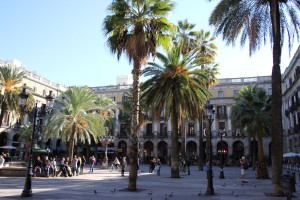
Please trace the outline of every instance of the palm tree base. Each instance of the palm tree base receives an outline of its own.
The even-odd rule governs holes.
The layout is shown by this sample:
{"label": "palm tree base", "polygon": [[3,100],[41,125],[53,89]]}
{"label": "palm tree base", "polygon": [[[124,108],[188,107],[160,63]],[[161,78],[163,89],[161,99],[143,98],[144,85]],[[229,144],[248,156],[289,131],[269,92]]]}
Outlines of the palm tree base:
{"label": "palm tree base", "polygon": [[257,163],[256,166],[257,170],[256,175],[256,179],[269,179],[269,175],[266,163],[263,161],[261,161]]}

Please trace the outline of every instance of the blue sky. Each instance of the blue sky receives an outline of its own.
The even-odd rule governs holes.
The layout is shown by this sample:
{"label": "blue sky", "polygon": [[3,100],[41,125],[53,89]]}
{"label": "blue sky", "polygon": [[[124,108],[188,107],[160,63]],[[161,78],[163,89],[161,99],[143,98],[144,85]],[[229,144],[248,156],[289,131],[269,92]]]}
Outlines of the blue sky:
{"label": "blue sky", "polygon": [[[125,57],[118,61],[115,55],[111,54],[106,46],[106,41],[102,29],[102,24],[103,20],[108,13],[107,8],[112,1],[108,0],[30,0],[23,1],[19,0],[8,0],[6,1],[0,1],[1,12],[0,13],[0,25],[1,29],[0,40],[0,59],[5,60],[17,59],[22,62],[23,66],[30,71],[34,72],[54,82],[69,86],[74,85],[80,86],[84,85],[93,86],[99,86],[116,84],[116,76],[130,74],[132,69]],[[272,61],[272,54],[270,45],[264,46],[254,55],[250,59],[247,47],[242,48],[237,45],[233,48],[232,46],[226,46],[219,36],[216,41],[218,48],[217,62],[219,63],[220,73],[220,78],[245,77],[263,75],[271,75]],[[212,10],[218,1],[209,2],[202,0],[175,0],[176,4],[176,9],[169,15],[169,20],[176,24],[178,20],[188,19],[189,22],[197,24],[197,29],[202,29],[213,32],[213,27],[208,27],[208,19]],[[283,73],[291,58],[286,47],[283,50],[281,69]],[[294,47],[291,53],[292,56],[300,43],[295,43]]]}

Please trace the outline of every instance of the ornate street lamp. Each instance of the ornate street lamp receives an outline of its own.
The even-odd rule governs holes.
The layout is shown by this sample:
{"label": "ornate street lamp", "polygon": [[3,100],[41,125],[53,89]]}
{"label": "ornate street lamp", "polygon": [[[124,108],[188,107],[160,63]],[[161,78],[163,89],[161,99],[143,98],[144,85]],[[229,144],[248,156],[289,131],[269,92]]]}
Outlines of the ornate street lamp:
{"label": "ornate street lamp", "polygon": [[41,108],[38,108],[36,102],[34,109],[33,108],[33,113],[26,109],[26,103],[29,96],[27,92],[26,91],[26,84],[24,84],[22,92],[19,94],[20,102],[19,100],[21,111],[21,112],[25,112],[26,114],[31,115],[33,114],[33,129],[32,133],[30,151],[29,156],[29,160],[28,164],[26,177],[25,181],[24,188],[21,194],[22,197],[31,197],[32,195],[32,179],[31,181],[32,175],[32,167],[33,169],[32,162],[33,146],[36,129],[37,126],[39,126],[39,118],[48,114],[52,111],[54,103],[54,98],[51,90],[48,96],[46,96],[47,105],[43,104]]}
{"label": "ornate street lamp", "polygon": [[212,134],[211,127],[213,120],[214,122],[214,118],[215,110],[213,109],[213,105],[210,104],[209,101],[208,102],[205,106],[206,111],[206,115],[209,127],[209,133],[206,135],[207,139],[206,145],[208,156],[208,160],[207,179],[208,179],[207,186],[206,195],[214,195],[213,181],[212,162],[212,155],[211,138]]}
{"label": "ornate street lamp", "polygon": [[227,153],[224,147],[223,141],[222,138],[227,134],[225,133],[227,132],[223,131],[219,133],[221,141],[221,147],[219,151],[218,152],[221,156],[220,169],[220,173],[219,177],[220,179],[224,179],[225,178],[223,168],[224,163],[223,162],[223,155]]}
{"label": "ornate street lamp", "polygon": [[105,145],[105,161],[104,166],[107,167],[108,162],[108,158],[107,154],[108,146],[109,144],[114,142],[115,139],[114,136],[108,135],[109,130],[106,126],[106,132],[105,136],[100,136],[99,141],[103,144]]}

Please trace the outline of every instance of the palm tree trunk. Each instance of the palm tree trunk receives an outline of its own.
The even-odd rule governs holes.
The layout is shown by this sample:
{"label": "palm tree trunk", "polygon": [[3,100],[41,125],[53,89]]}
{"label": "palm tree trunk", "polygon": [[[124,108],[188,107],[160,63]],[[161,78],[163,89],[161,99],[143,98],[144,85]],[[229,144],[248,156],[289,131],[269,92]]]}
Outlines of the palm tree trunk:
{"label": "palm tree trunk", "polygon": [[256,178],[259,179],[268,179],[269,177],[268,171],[265,161],[264,157],[263,144],[263,140],[261,136],[260,135],[257,139],[258,147],[258,156],[257,169],[257,173]]}
{"label": "palm tree trunk", "polygon": [[0,127],[2,127],[2,123],[4,115],[7,110],[7,106],[5,102],[3,102],[1,106],[0,121]]}
{"label": "palm tree trunk", "polygon": [[199,171],[203,171],[204,170],[203,167],[204,163],[203,152],[203,115],[201,112],[200,116],[200,120],[199,121],[200,125],[199,134]]}
{"label": "palm tree trunk", "polygon": [[141,63],[139,59],[138,58],[134,58],[134,68],[132,72],[133,74],[133,85],[132,104],[131,123],[130,144],[130,156],[129,154],[130,162],[130,168],[129,175],[128,190],[131,191],[136,191],[137,189],[137,167],[138,145],[138,139],[140,134],[139,125],[139,82]]}
{"label": "palm tree trunk", "polygon": [[181,155],[182,159],[186,158],[186,127],[187,123],[186,125],[187,122],[186,118],[183,118],[181,121],[182,125],[181,123]]}
{"label": "palm tree trunk", "polygon": [[171,146],[172,144],[171,153],[171,178],[180,178],[179,172],[178,155],[178,115],[176,111],[176,104],[174,99],[172,99],[172,114],[171,118],[172,122],[172,129]]}
{"label": "palm tree trunk", "polygon": [[273,57],[272,80],[272,134],[271,132],[272,138],[271,148],[272,156],[272,182],[274,191],[277,196],[281,196],[283,193],[282,189],[280,185],[280,177],[282,173],[283,147],[282,122],[282,116],[281,109],[282,103],[281,75],[280,65],[281,53],[281,42],[280,21],[279,4],[278,0],[271,0],[270,3],[271,19],[272,23],[273,43]]}

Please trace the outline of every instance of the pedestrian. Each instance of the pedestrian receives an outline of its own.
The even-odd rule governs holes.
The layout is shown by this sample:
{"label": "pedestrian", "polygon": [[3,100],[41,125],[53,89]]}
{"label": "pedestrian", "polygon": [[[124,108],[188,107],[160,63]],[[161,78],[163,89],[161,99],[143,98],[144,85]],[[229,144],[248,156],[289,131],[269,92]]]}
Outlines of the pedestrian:
{"label": "pedestrian", "polygon": [[90,162],[90,169],[89,173],[93,173],[94,167],[94,163],[95,165],[96,160],[94,156],[91,156],[89,160]]}
{"label": "pedestrian", "polygon": [[188,159],[186,159],[186,163],[188,175],[190,175],[190,171],[191,161]]}
{"label": "pedestrian", "polygon": [[157,159],[156,166],[157,167],[155,167],[157,172],[157,176],[160,176],[161,163],[160,159]]}
{"label": "pedestrian", "polygon": [[4,164],[5,160],[3,157],[3,155],[0,155],[0,168],[2,168]]}
{"label": "pedestrian", "polygon": [[84,155],[83,155],[81,159],[81,163],[80,170],[81,168],[80,173],[81,174],[83,174],[83,170],[86,163],[86,159]]}
{"label": "pedestrian", "polygon": [[127,166],[126,157],[124,157],[122,158],[121,169],[121,176],[124,176],[125,172],[126,164]]}
{"label": "pedestrian", "polygon": [[78,160],[76,155],[75,154],[71,162],[72,175],[75,176],[75,173],[78,177]]}
{"label": "pedestrian", "polygon": [[137,171],[139,175],[141,173],[140,168],[140,161],[138,157],[137,160]]}
{"label": "pedestrian", "polygon": [[244,156],[240,159],[241,173],[242,182],[246,183],[248,182],[247,178],[246,171],[248,168],[249,167],[248,162]]}
{"label": "pedestrian", "polygon": [[52,172],[52,176],[55,177],[56,175],[56,168],[57,170],[56,166],[57,164],[56,163],[56,159],[54,158],[49,159],[52,161],[50,161],[50,165]]}
{"label": "pedestrian", "polygon": [[45,176],[49,178],[49,173],[51,166],[51,162],[48,158],[48,156],[45,156],[44,162],[43,166],[44,164]]}

